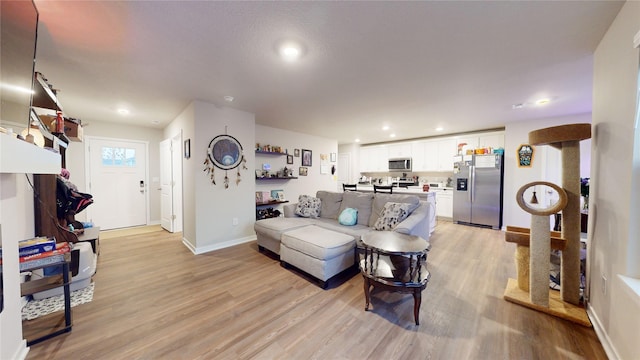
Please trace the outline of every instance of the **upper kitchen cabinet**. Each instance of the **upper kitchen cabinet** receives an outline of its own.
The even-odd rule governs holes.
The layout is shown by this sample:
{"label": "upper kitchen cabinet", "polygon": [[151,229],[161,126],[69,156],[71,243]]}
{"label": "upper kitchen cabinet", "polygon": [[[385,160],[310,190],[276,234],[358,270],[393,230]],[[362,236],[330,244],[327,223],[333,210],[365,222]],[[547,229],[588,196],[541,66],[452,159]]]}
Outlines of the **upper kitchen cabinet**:
{"label": "upper kitchen cabinet", "polygon": [[366,146],[360,147],[359,162],[359,172],[388,172],[388,151],[387,146],[383,145],[378,145],[376,146]]}
{"label": "upper kitchen cabinet", "polygon": [[493,148],[504,148],[504,133],[502,130],[501,132],[489,133],[483,134],[479,136],[479,141],[478,146],[482,148],[490,147]]}
{"label": "upper kitchen cabinet", "polygon": [[504,148],[504,131],[496,131],[494,132],[478,133],[459,136],[456,140],[456,147],[463,145],[461,144],[467,144],[462,147],[463,152],[467,150],[473,150],[477,148]]}
{"label": "upper kitchen cabinet", "polygon": [[387,154],[389,159],[394,158],[403,158],[412,156],[412,147],[411,143],[397,143],[388,145],[387,149],[388,154]]}
{"label": "upper kitchen cabinet", "polygon": [[453,158],[457,153],[457,145],[456,140],[451,138],[452,139],[443,139],[438,141],[438,146],[437,171],[443,171],[449,172],[454,170],[454,165]]}

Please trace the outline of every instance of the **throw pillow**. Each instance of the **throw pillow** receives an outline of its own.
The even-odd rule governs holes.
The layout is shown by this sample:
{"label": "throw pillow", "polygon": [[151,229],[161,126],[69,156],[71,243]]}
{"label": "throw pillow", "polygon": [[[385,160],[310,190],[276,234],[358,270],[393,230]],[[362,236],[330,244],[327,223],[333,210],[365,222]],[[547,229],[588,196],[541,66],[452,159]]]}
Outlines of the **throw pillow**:
{"label": "throw pillow", "polygon": [[385,205],[381,215],[376,222],[373,228],[380,231],[388,230],[392,230],[401,222],[407,218],[410,212],[411,204],[391,202],[387,202]]}
{"label": "throw pillow", "polygon": [[299,195],[298,202],[296,207],[295,214],[304,217],[309,217],[316,218],[320,216],[321,203],[320,199],[307,195]]}
{"label": "throw pillow", "polygon": [[356,224],[358,215],[358,210],[353,208],[345,208],[339,216],[338,220],[341,225],[352,226]]}

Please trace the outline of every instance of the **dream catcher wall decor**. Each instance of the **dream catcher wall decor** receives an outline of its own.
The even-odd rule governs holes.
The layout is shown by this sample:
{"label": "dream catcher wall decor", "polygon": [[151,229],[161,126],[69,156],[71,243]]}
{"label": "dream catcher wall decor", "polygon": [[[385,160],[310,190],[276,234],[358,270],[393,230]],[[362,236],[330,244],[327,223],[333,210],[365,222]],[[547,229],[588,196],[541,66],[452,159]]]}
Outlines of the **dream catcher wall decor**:
{"label": "dream catcher wall decor", "polygon": [[[204,167],[203,171],[207,173],[210,177],[211,182],[216,186],[215,171],[215,167],[225,171],[224,182],[224,187],[229,189],[229,182],[228,171],[236,168],[236,186],[241,180],[240,165],[244,171],[247,168],[242,146],[237,139],[229,135],[219,135],[213,138],[210,143],[207,150],[207,156],[204,162]],[[226,126],[225,131],[226,134]]]}

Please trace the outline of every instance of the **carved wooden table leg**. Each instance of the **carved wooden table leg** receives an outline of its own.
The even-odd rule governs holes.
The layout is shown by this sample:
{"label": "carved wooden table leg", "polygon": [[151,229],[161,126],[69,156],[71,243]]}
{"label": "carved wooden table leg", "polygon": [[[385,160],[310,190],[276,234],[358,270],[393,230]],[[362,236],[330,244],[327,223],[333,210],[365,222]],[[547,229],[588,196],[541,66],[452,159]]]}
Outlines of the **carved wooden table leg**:
{"label": "carved wooden table leg", "polygon": [[364,291],[366,303],[365,306],[365,311],[368,311],[369,306],[370,302],[370,288],[371,286],[370,281],[367,277],[363,276],[364,286]]}
{"label": "carved wooden table leg", "polygon": [[420,288],[414,288],[413,294],[414,300],[414,313],[415,321],[416,325],[419,325],[419,314],[421,303],[421,293],[422,289]]}

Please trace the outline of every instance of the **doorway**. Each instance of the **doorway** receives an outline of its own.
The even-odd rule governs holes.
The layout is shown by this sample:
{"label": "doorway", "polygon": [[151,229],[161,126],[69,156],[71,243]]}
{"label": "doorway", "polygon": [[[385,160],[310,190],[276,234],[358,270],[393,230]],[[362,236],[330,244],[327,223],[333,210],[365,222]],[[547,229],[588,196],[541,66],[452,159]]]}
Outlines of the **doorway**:
{"label": "doorway", "polygon": [[146,225],[147,221],[148,196],[147,165],[148,143],[140,141],[87,137],[85,144],[85,161],[88,191],[93,195],[94,203],[91,207],[87,208],[87,219],[104,230]]}

